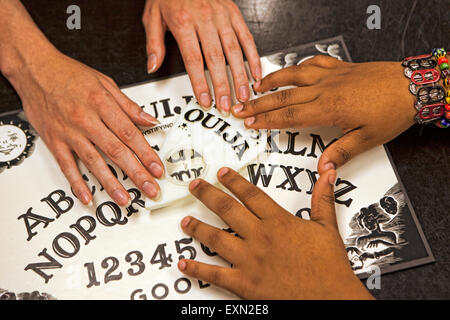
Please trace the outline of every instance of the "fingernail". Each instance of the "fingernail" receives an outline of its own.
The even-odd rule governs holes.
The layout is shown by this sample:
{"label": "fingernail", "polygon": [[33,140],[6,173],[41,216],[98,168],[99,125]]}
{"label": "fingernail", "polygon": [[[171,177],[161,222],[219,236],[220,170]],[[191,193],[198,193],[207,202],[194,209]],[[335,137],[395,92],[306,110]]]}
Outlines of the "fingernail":
{"label": "fingernail", "polygon": [[192,181],[189,186],[189,188],[191,191],[193,190],[199,185],[200,181],[200,180],[197,179],[197,180]]}
{"label": "fingernail", "polygon": [[229,169],[225,167],[223,168],[222,168],[218,171],[218,175],[220,179],[221,178],[229,172]]}
{"label": "fingernail", "polygon": [[182,220],[181,225],[183,229],[187,227],[191,220],[191,217],[186,217]]}
{"label": "fingernail", "polygon": [[157,64],[157,58],[155,54],[151,54],[148,59],[148,63],[149,67],[148,70],[148,74],[153,73],[155,71]]}
{"label": "fingernail", "polygon": [[241,86],[239,89],[239,100],[243,102],[247,101],[249,97],[249,90],[248,86]]}
{"label": "fingernail", "polygon": [[83,192],[79,195],[79,199],[84,205],[89,206],[90,203],[92,207],[92,202],[88,193],[87,192]]}
{"label": "fingernail", "polygon": [[256,121],[255,117],[251,117],[246,119],[245,118],[244,122],[247,127],[248,127],[255,123],[255,119]]}
{"label": "fingernail", "polygon": [[160,124],[160,121],[159,121],[155,118],[149,114],[143,111],[140,113],[140,117],[145,121],[151,124],[152,125],[156,125]]}
{"label": "fingernail", "polygon": [[163,175],[164,171],[163,169],[158,163],[154,162],[150,164],[149,170],[150,168],[150,173],[155,177],[159,178]]}
{"label": "fingernail", "polygon": [[121,206],[125,206],[127,207],[131,204],[131,200],[125,192],[119,189],[118,189],[114,191],[113,191],[112,195],[115,202]]}
{"label": "fingernail", "polygon": [[231,104],[229,96],[222,96],[220,99],[220,106],[223,112],[225,112],[229,113],[231,105]]}
{"label": "fingernail", "polygon": [[152,199],[152,200],[157,201],[159,201],[161,197],[161,190],[159,189],[158,188],[156,196],[153,198]]}
{"label": "fingernail", "polygon": [[228,112],[221,109],[222,108],[217,108],[217,109],[222,116],[225,117],[229,117],[230,113],[228,110]]}
{"label": "fingernail", "polygon": [[242,111],[244,107],[243,104],[237,104],[239,105],[235,105],[233,108],[234,113],[236,113],[236,114],[241,112]]}
{"label": "fingernail", "polygon": [[181,260],[180,262],[179,260],[178,267],[180,271],[184,271],[186,269],[186,265],[187,266],[185,261],[183,260]]}
{"label": "fingernail", "polygon": [[324,170],[327,171],[333,169],[335,169],[335,165],[331,162],[329,162],[324,165]]}
{"label": "fingernail", "polygon": [[336,179],[336,175],[337,174],[333,173],[331,174],[330,174],[328,178],[329,180],[330,185],[334,186]]}
{"label": "fingernail", "polygon": [[204,93],[200,94],[200,103],[203,108],[209,109],[211,105],[211,98],[209,93]]}
{"label": "fingernail", "polygon": [[146,195],[153,199],[153,198],[157,197],[158,193],[158,192],[155,186],[151,183],[147,181],[142,185],[142,190],[144,191]]}

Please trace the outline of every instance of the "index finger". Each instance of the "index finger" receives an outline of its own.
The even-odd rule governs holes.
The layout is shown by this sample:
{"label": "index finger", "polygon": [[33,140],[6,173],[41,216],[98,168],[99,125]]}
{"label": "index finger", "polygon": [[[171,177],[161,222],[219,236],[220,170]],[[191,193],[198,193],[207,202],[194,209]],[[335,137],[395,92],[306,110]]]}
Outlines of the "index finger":
{"label": "index finger", "polygon": [[314,101],[320,93],[319,89],[312,87],[303,87],[301,88],[293,88],[280,91],[240,104],[233,106],[232,111],[233,115],[238,118],[245,118],[259,114],[279,109],[288,106],[307,103]]}
{"label": "index finger", "polygon": [[[128,175],[135,185],[149,197],[155,199],[159,197],[160,191],[159,186],[152,175],[146,170],[127,146],[123,143],[120,140],[105,124],[101,123],[97,125],[98,132],[94,132],[90,129],[87,131],[89,139],[104,152],[106,156],[116,164]],[[98,134],[100,132],[103,134]]]}
{"label": "index finger", "polygon": [[307,65],[301,64],[299,65],[287,67],[277,71],[271,73],[264,77],[258,87],[255,83],[254,89],[259,92],[265,92],[271,89],[285,86],[294,85],[299,87],[306,86],[310,86],[315,84],[328,75],[331,72],[329,70],[313,65]]}
{"label": "index finger", "polygon": [[274,129],[315,127],[316,126],[333,126],[336,120],[334,114],[329,112],[324,112],[324,107],[322,102],[317,99],[309,103],[303,104],[296,104],[252,116],[245,119],[244,123],[247,128],[256,129]]}
{"label": "index finger", "polygon": [[198,179],[192,181],[189,187],[191,193],[216,214],[236,232],[241,236],[245,238],[254,231],[259,220],[257,217],[250,212],[236,200],[232,197],[224,192],[216,188],[204,180]]}
{"label": "index finger", "polygon": [[156,152],[147,141],[141,132],[128,117],[122,109],[114,107],[111,107],[106,106],[99,109],[103,121],[114,134],[128,147],[133,151],[141,162],[155,178],[161,178],[164,172],[163,165]]}
{"label": "index finger", "polygon": [[281,211],[285,212],[276,202],[260,189],[245,179],[232,169],[224,167],[220,169],[218,173],[219,181],[228,189],[256,216],[263,220],[271,216],[271,213]]}

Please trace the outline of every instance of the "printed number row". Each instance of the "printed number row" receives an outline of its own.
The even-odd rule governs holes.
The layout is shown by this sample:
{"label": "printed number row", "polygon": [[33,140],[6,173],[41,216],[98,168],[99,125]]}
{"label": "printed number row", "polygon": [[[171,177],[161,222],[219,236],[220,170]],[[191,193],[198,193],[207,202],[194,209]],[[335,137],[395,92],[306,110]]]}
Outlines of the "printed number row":
{"label": "printed number row", "polygon": [[[124,260],[131,266],[127,271],[128,275],[133,276],[137,276],[141,274],[145,271],[146,267],[143,254],[138,249],[127,253]],[[122,279],[124,273],[120,272],[116,272],[119,267],[119,259],[110,255],[101,261],[101,267],[106,270],[104,277],[104,284]],[[167,243],[162,243],[157,246],[150,260],[150,265],[155,265],[159,264],[159,270],[166,268],[171,267],[173,263],[172,254],[166,252]],[[197,255],[197,251],[193,246],[189,245],[193,242],[193,238],[182,238],[182,239],[174,241],[176,251],[179,255],[177,260],[186,259],[195,259]],[[86,287],[88,288],[102,284],[98,280],[94,261],[83,264],[87,271],[89,282]],[[204,245],[200,244],[203,252],[209,256],[216,256],[217,254]],[[228,232],[233,233],[233,230],[229,229],[223,229]]]}

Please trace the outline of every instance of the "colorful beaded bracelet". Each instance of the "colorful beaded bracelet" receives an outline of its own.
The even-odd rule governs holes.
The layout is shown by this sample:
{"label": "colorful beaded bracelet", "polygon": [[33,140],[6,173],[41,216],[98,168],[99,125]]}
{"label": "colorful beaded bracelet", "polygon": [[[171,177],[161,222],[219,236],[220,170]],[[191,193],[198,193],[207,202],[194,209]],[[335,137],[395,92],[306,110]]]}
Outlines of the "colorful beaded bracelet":
{"label": "colorful beaded bracelet", "polygon": [[[446,128],[450,127],[450,91],[449,84],[450,72],[448,59],[446,58],[447,52],[442,48],[433,49],[432,53],[423,55],[405,58],[402,63],[405,68],[405,76],[411,80],[409,87],[410,92],[416,96],[416,100],[415,107],[418,112],[415,118],[416,122],[421,124],[434,123],[441,128]],[[438,84],[441,78],[443,81],[443,87]]]}
{"label": "colorful beaded bracelet", "polygon": [[446,50],[443,48],[437,48],[433,49],[432,53],[434,57],[438,64],[439,69],[441,72],[441,79],[443,80],[443,84],[446,91],[445,98],[444,115],[440,122],[437,123],[437,126],[441,128],[446,128],[450,127],[450,91],[449,82],[450,74],[449,63]]}

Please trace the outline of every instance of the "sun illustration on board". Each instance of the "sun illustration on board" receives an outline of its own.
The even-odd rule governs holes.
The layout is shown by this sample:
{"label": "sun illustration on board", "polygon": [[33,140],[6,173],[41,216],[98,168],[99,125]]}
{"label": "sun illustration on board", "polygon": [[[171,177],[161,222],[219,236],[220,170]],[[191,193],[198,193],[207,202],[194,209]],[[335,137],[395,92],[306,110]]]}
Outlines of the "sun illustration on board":
{"label": "sun illustration on board", "polygon": [[28,123],[19,119],[15,120],[5,121],[0,121],[0,173],[7,169],[20,164],[34,152],[34,141],[36,137],[33,133]]}

